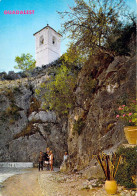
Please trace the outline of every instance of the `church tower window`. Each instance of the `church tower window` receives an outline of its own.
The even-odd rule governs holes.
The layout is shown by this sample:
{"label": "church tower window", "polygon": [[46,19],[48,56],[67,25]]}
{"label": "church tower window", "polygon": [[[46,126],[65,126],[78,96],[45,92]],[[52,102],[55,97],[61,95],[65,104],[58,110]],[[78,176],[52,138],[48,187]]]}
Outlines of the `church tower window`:
{"label": "church tower window", "polygon": [[43,35],[39,37],[41,38],[40,39],[39,44],[42,45],[44,44],[44,39]]}
{"label": "church tower window", "polygon": [[53,35],[52,42],[53,46],[56,42],[56,39]]}

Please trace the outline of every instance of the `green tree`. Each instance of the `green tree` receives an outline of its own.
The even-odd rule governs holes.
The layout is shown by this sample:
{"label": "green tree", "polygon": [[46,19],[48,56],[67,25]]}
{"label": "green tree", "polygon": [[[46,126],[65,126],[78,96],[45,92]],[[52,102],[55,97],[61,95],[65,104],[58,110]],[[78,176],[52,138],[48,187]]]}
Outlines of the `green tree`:
{"label": "green tree", "polygon": [[[120,24],[119,23],[119,27],[117,27],[113,33],[113,34],[110,35],[107,40],[106,47],[110,49],[112,52],[112,50],[115,51],[115,54],[120,55],[130,55],[131,53],[131,52],[135,54],[136,50],[136,21],[134,15],[133,18],[129,18],[130,23],[128,23],[123,26]],[[131,45],[132,43],[132,47]]]}
{"label": "green tree", "polygon": [[74,47],[79,49],[83,54],[87,56],[97,49],[101,50],[107,50],[104,46],[108,36],[111,34],[116,27],[117,23],[118,23],[120,14],[121,14],[122,8],[124,8],[124,0],[89,0],[88,2],[83,0],[74,0],[75,2],[75,6],[71,7],[69,12],[67,11],[62,12],[58,12],[61,16],[62,18],[66,19],[64,23],[62,25],[63,28],[62,33],[65,34],[69,33],[69,37],[72,41]]}
{"label": "green tree", "polygon": [[71,70],[75,72],[77,70],[81,69],[81,68],[86,60],[81,54],[79,51],[80,50],[78,50],[74,47],[72,43],[69,45],[69,49],[68,47],[67,52],[62,55],[60,59],[61,59],[63,64],[64,64],[68,67],[72,69]]}
{"label": "green tree", "polygon": [[[64,65],[63,64],[60,68],[59,67],[55,76],[50,78],[50,81],[47,82],[45,86],[43,84],[41,89],[43,89],[44,86],[47,90],[44,96],[45,102],[45,108],[52,110],[53,110],[60,115],[61,114],[68,114],[69,109],[73,108],[75,103],[75,98],[74,93],[73,93],[76,82],[76,78],[74,73],[72,73],[70,68],[68,68]],[[38,89],[36,92],[40,93],[39,92]]]}
{"label": "green tree", "polygon": [[36,61],[31,57],[33,56],[28,53],[26,54],[23,53],[21,56],[22,57],[17,56],[15,57],[15,61],[17,64],[18,65],[14,66],[15,69],[19,69],[23,71],[23,73],[24,71],[26,75],[29,76],[31,71],[36,67]]}

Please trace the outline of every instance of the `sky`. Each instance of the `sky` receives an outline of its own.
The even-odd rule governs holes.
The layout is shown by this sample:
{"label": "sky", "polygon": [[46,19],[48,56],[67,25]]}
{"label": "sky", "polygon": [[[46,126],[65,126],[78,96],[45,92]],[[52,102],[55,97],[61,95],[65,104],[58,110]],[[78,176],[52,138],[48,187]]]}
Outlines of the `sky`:
{"label": "sky", "polygon": [[[16,56],[21,56],[22,53],[30,53],[35,59],[35,37],[32,35],[44,27],[48,24],[57,31],[61,30],[61,26],[62,20],[58,15],[57,11],[69,10],[69,6],[74,5],[74,0],[0,0],[0,72],[4,71],[8,72],[13,70],[18,71],[13,68],[16,64],[14,60]],[[34,14],[22,14],[17,15],[15,14],[4,14],[4,10],[24,10],[34,10]],[[63,54],[67,49],[67,45],[69,42],[69,40],[63,37],[61,44],[61,53]],[[125,0],[128,5],[129,5],[131,9],[136,10],[136,0]]]}

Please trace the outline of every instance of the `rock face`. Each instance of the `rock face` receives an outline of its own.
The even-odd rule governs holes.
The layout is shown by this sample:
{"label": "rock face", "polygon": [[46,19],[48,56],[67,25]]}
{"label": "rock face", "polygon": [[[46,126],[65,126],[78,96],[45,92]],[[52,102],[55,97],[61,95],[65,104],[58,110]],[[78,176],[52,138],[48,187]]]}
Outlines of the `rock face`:
{"label": "rock face", "polygon": [[92,160],[92,155],[105,150],[109,151],[114,150],[121,144],[126,142],[123,130],[123,124],[115,118],[118,105],[126,98],[135,98],[135,83],[136,79],[135,64],[135,57],[130,57],[118,56],[114,58],[105,55],[101,60],[93,60],[85,65],[79,73],[77,81],[77,87],[74,92],[77,98],[78,107],[70,111],[69,116],[67,120],[58,119],[54,112],[48,112],[42,109],[42,101],[41,97],[36,97],[35,90],[42,82],[46,81],[50,74],[54,75],[54,73],[47,73],[47,68],[43,67],[42,70],[34,70],[33,76],[31,80],[31,86],[28,85],[27,79],[24,78],[10,81],[0,81],[0,161],[30,161],[37,162],[40,149],[44,152],[46,147],[50,147],[54,153],[55,157],[55,162],[59,165],[62,161],[64,151],[68,150],[69,156],[68,162],[64,166],[65,170],[71,170],[76,171],[88,167],[82,175],[90,177],[90,174],[98,175],[98,169],[95,168],[96,163]]}
{"label": "rock face", "polygon": [[34,121],[38,121],[47,122],[56,123],[56,117],[55,113],[51,111],[47,112],[43,111],[38,112],[38,113],[34,111],[34,112],[31,113],[31,114],[28,118],[29,121],[36,120]]}
{"label": "rock face", "polygon": [[[81,70],[78,80],[78,86],[76,92],[77,100],[81,106],[81,108],[77,108],[71,112],[69,116],[68,127],[69,132],[68,133],[68,147],[69,153],[68,170],[80,170],[84,168],[89,166],[92,162],[92,155],[96,154],[102,151],[112,149],[112,151],[116,149],[119,145],[123,143],[127,143],[124,135],[122,122],[116,120],[116,112],[118,107],[123,100],[127,97],[131,99],[135,99],[136,77],[135,56],[130,58],[128,57],[120,57],[118,56],[113,59],[107,60],[108,64],[102,61],[100,66],[96,69],[92,70],[87,67],[90,67],[90,63],[96,63],[94,62],[89,62],[89,65]],[[83,84],[85,80],[86,82],[86,77],[90,77],[97,81],[97,85],[88,96],[84,98],[83,91]],[[79,123],[78,131],[76,128],[76,123]],[[81,122],[85,122],[81,128]],[[93,172],[95,175],[95,170],[93,167]],[[116,147],[113,149],[114,145]]]}
{"label": "rock face", "polygon": [[62,161],[63,153],[64,155],[64,150],[67,150],[67,134],[66,123],[62,123],[62,124],[58,121],[54,112],[48,112],[41,110],[41,100],[36,98],[34,92],[36,88],[42,82],[47,78],[40,77],[36,78],[33,78],[31,82],[31,89],[26,79],[15,80],[11,81],[4,81],[0,83],[0,161],[19,161],[26,162],[30,161],[35,163],[38,161],[39,151],[45,151],[48,146],[53,152],[55,156],[55,161],[56,165],[60,165]]}

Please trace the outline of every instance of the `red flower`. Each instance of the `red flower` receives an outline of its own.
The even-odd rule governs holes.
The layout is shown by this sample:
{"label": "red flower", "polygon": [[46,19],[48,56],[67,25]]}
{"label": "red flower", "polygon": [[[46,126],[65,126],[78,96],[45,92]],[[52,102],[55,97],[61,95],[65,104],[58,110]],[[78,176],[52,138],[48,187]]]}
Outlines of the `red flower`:
{"label": "red flower", "polygon": [[130,116],[133,114],[131,113],[127,114]]}

